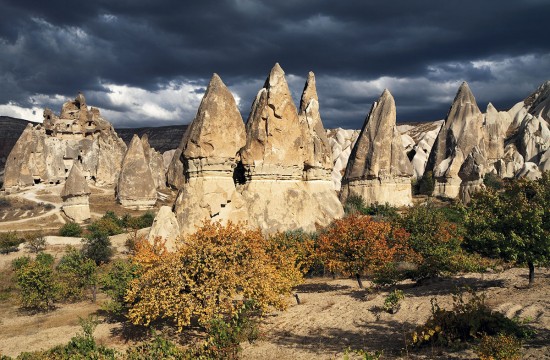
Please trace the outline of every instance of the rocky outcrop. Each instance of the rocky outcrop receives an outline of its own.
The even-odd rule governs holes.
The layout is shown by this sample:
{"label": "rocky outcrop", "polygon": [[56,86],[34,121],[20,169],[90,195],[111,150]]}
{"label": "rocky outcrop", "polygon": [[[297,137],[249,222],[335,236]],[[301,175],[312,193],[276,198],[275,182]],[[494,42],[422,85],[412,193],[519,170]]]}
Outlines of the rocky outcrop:
{"label": "rocky outcrop", "polygon": [[160,153],[150,146],[148,136],[147,134],[144,134],[141,139],[142,144],[145,157],[152,174],[155,188],[160,189],[165,187],[165,176],[164,161],[163,157]]}
{"label": "rocky outcrop", "polygon": [[461,180],[458,173],[464,161],[475,146],[484,148],[483,139],[483,115],[479,109],[473,95],[466,82],[463,82],[458,91],[452,104],[448,114],[435,142],[427,164],[427,170],[433,171],[435,182],[435,186],[434,195],[451,198],[455,198],[459,195]]}
{"label": "rocky outcrop", "polygon": [[157,199],[157,190],[154,181],[153,175],[149,166],[149,162],[145,155],[143,143],[137,135],[134,136],[124,157],[116,190],[117,201],[124,207],[131,209],[148,209],[153,207]]}
{"label": "rocky outcrop", "polygon": [[116,128],[116,131],[120,138],[128,145],[135,134],[141,138],[145,135],[147,135],[150,146],[160,153],[163,153],[167,151],[176,149],[179,145],[188,125],[172,125],[168,126],[149,127],[135,128]]}
{"label": "rocky outcrop", "polygon": [[94,108],[88,108],[83,95],[79,94],[75,100],[66,102],[63,106],[59,118],[50,109],[45,109],[43,124],[27,126],[11,152],[6,162],[4,185],[4,189],[14,189],[31,186],[37,183],[61,183],[65,181],[74,163],[79,163],[84,176],[99,185],[112,186],[117,182],[123,157],[126,151],[126,145],[117,135],[109,122],[102,118],[98,109]]}
{"label": "rocky outcrop", "polygon": [[473,194],[485,187],[483,181],[486,170],[486,158],[483,150],[476,146],[475,146],[463,163],[458,173],[461,180],[459,198],[465,204],[469,203]]}
{"label": "rocky outcrop", "polygon": [[341,180],[345,171],[346,166],[353,147],[359,135],[360,130],[347,130],[340,128],[327,130],[327,134],[331,148],[333,164],[331,175],[335,191],[341,191]]}
{"label": "rocky outcrop", "polygon": [[63,188],[61,192],[61,196],[63,200],[62,210],[68,218],[75,222],[80,223],[84,222],[86,220],[90,219],[89,196],[91,193],[86,180],[82,172],[78,163],[75,163],[72,167],[66,180]]}
{"label": "rocky outcrop", "polygon": [[505,142],[507,131],[512,122],[510,115],[506,112],[498,112],[494,106],[490,102],[484,115],[483,131],[485,146],[486,160],[490,170],[494,169],[494,163],[504,157],[505,147]]}
{"label": "rocky outcrop", "polygon": [[534,116],[530,114],[527,114],[521,123],[517,137],[518,149],[523,156],[526,162],[533,162],[538,164],[542,155],[550,146],[550,130],[548,122],[538,116]]}
{"label": "rocky outcrop", "polygon": [[[438,134],[445,120],[440,120],[438,121],[412,124],[403,124],[397,126],[398,130],[402,135],[402,139],[407,139],[407,142],[404,140],[405,151],[412,164],[415,178],[421,178],[424,174],[425,169],[428,161],[429,156]],[[411,140],[414,142],[411,144]]]}
{"label": "rocky outcrop", "polygon": [[516,178],[526,178],[530,180],[534,180],[538,179],[542,176],[541,172],[536,164],[532,162],[525,162],[521,170],[516,174]]}
{"label": "rocky outcrop", "polygon": [[234,179],[234,174],[239,158],[239,150],[246,144],[246,133],[243,121],[233,96],[217,74],[214,74],[209,84],[196,115],[188,130],[181,147],[181,154],[184,180],[174,206],[176,216],[182,232],[189,233],[193,231],[206,220],[226,222],[227,220],[238,221],[248,219],[246,207],[241,195],[236,191],[236,185]]}
{"label": "rocky outcrop", "polygon": [[514,144],[508,144],[505,148],[504,152],[504,156],[492,164],[498,176],[504,179],[506,178],[510,179],[514,178],[519,171],[523,168],[524,162],[524,158],[519,152]]}
{"label": "rocky outcrop", "polygon": [[396,109],[393,97],[388,90],[384,90],[378,101],[374,103],[372,107],[350,156],[342,182],[342,190],[341,197],[343,201],[352,194],[362,196],[367,204],[381,203],[387,203],[394,206],[406,206],[412,204],[411,180],[413,172],[411,164],[405,153],[401,137],[396,127]]}
{"label": "rocky outcrop", "polygon": [[167,206],[162,206],[156,216],[151,227],[149,234],[149,241],[153,242],[156,237],[162,238],[165,242],[165,245],[168,251],[175,251],[177,247],[177,241],[181,232],[176,216],[171,207]]}
{"label": "rocky outcrop", "polygon": [[299,115],[291,97],[284,73],[277,63],[271,71],[263,87],[259,92],[253,104],[247,123],[247,142],[241,153],[245,182],[242,186],[242,194],[248,207],[250,223],[268,232],[301,228],[307,231],[312,231],[343,215],[343,209],[338,199],[328,176],[328,146],[323,137],[321,120],[318,111],[318,104],[313,76],[311,75],[305,87]]}

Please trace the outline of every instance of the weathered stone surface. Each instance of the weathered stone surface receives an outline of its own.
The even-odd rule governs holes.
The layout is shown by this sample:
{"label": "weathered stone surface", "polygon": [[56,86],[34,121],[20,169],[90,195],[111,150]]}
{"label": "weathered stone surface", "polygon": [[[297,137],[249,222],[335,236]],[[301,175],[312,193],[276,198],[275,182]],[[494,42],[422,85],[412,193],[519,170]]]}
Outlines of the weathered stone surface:
{"label": "weathered stone surface", "polygon": [[476,146],[467,157],[463,163],[458,173],[461,180],[459,196],[462,202],[466,204],[470,202],[472,194],[484,188],[483,178],[486,172],[486,160],[484,150]]}
{"label": "weathered stone surface", "polygon": [[141,139],[146,160],[148,164],[152,174],[154,183],[156,188],[159,189],[165,188],[165,173],[163,156],[149,145],[148,134],[144,134]]}
{"label": "weathered stone surface", "polygon": [[483,115],[478,107],[475,99],[466,82],[463,82],[457,93],[431,152],[427,166],[427,170],[433,170],[436,184],[435,185],[434,195],[454,198],[458,196],[459,192],[460,179],[458,176],[458,171],[466,157],[476,145],[482,147],[483,137]]}
{"label": "weathered stone surface", "polygon": [[536,164],[532,162],[525,162],[521,170],[516,174],[516,178],[526,178],[530,180],[535,180],[541,177],[542,176],[541,172]]}
{"label": "weathered stone surface", "polygon": [[524,158],[519,152],[514,144],[509,144],[505,147],[504,156],[493,164],[495,170],[498,175],[502,178],[507,178],[509,179],[514,178],[517,173],[523,168],[524,162]]}
{"label": "weathered stone surface", "polygon": [[512,121],[509,114],[506,112],[498,112],[494,106],[489,102],[484,118],[483,129],[486,148],[486,158],[489,164],[493,163],[504,156],[504,144],[507,131]]}
{"label": "weathered stone surface", "polygon": [[410,179],[414,173],[410,162],[405,153],[401,138],[396,126],[396,114],[395,101],[388,90],[384,90],[380,98],[373,105],[350,156],[342,182],[342,190],[341,197],[344,201],[350,195],[354,194],[362,196],[367,204],[382,203],[388,203],[394,206],[412,205],[412,196]]}
{"label": "weathered stone surface", "polygon": [[303,179],[304,150],[305,144],[303,136],[304,131],[299,120],[297,110],[292,99],[282,68],[277,63],[271,71],[263,87],[258,93],[254,102],[246,125],[247,135],[246,145],[241,152],[242,161],[248,178],[285,179]]}
{"label": "weathered stone surface", "polygon": [[126,151],[126,145],[117,135],[110,123],[101,117],[97,108],[88,109],[83,95],[79,94],[75,100],[67,102],[63,105],[61,116],[57,117],[50,109],[44,109],[44,123],[26,129],[12,150],[6,162],[6,174],[4,185],[6,189],[30,186],[36,183],[55,183],[64,182],[74,163],[81,164],[83,176],[95,181],[96,185],[114,185],[117,181],[123,156]]}
{"label": "weathered stone surface", "polygon": [[406,124],[398,125],[397,127],[403,138],[406,135],[414,141],[414,145],[411,150],[404,144],[406,153],[412,164],[414,172],[414,177],[419,178],[423,176],[428,160],[431,151],[444,120],[440,120],[438,121],[421,123],[417,124]]}
{"label": "weathered stone surface", "polygon": [[166,241],[165,245],[168,251],[175,251],[177,247],[177,240],[180,234],[180,228],[175,214],[169,206],[162,206],[156,216],[151,227],[149,234],[149,241],[153,241],[155,237],[159,237]]}
{"label": "weathered stone surface", "polygon": [[79,164],[75,163],[70,170],[69,175],[60,194],[63,200],[63,205],[62,209],[66,216],[75,222],[80,223],[90,218],[89,197],[91,192],[89,188],[86,180],[82,172]]}
{"label": "weathered stone surface", "polygon": [[539,163],[539,168],[541,172],[543,172],[550,171],[550,150],[547,150],[542,154],[541,159]]}
{"label": "weathered stone surface", "polygon": [[230,220],[237,221],[248,219],[246,208],[241,196],[237,191],[233,177],[239,156],[239,150],[246,144],[246,137],[245,126],[233,96],[216,73],[211,80],[195,117],[189,129],[182,142],[182,164],[184,179],[174,207],[181,231],[185,233],[191,233],[206,220],[226,222]]}
{"label": "weathered stone surface", "polygon": [[518,149],[525,159],[526,162],[530,162],[539,163],[541,156],[550,146],[550,130],[548,122],[540,117],[527,114],[523,120],[518,133]]}
{"label": "weathered stone surface", "polygon": [[335,191],[341,191],[341,181],[352,149],[359,135],[360,130],[347,130],[340,128],[327,130],[327,136],[329,140],[329,144],[331,145],[333,164],[331,175]]}
{"label": "weathered stone surface", "polygon": [[117,199],[122,206],[133,209],[147,209],[153,207],[157,199],[157,192],[152,173],[145,155],[143,144],[136,134],[130,144],[123,161],[116,191]]}
{"label": "weathered stone surface", "polygon": [[300,105],[299,118],[306,133],[303,135],[304,141],[304,180],[320,180],[331,181],[332,163],[332,152],[319,112],[319,102],[316,87],[315,77],[313,72],[309,72],[308,77],[302,95]]}

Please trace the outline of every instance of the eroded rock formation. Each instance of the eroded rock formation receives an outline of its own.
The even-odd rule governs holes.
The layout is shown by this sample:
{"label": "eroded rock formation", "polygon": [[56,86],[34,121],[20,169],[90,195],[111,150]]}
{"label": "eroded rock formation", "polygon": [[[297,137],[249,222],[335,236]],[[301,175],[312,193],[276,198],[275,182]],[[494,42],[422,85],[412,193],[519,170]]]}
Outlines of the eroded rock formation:
{"label": "eroded rock formation", "polygon": [[110,123],[101,117],[98,109],[87,107],[84,96],[80,93],[75,100],[66,102],[63,106],[59,118],[49,109],[44,110],[44,122],[35,126],[28,125],[12,150],[6,162],[4,185],[4,189],[15,189],[30,186],[37,183],[48,183],[52,184],[64,182],[68,175],[74,163],[79,163],[84,176],[99,185],[114,185],[118,178],[123,157],[126,151],[126,145],[117,135]]}
{"label": "eroded rock formation", "polygon": [[331,146],[333,165],[332,172],[331,174],[335,191],[341,191],[341,181],[353,147],[359,135],[360,130],[347,130],[340,128],[327,130],[327,135]]}
{"label": "eroded rock formation", "polygon": [[116,190],[117,201],[124,207],[132,209],[148,209],[154,206],[157,199],[157,189],[154,178],[149,165],[149,161],[144,152],[144,145],[138,136],[134,135],[123,160]]}
{"label": "eroded rock formation", "polygon": [[459,195],[461,179],[458,174],[463,163],[475,146],[484,148],[483,139],[483,115],[479,109],[475,99],[467,83],[463,82],[458,91],[443,125],[438,135],[431,152],[426,170],[434,171],[435,185],[434,195],[455,198]]}
{"label": "eroded rock formation", "polygon": [[382,204],[387,203],[394,206],[403,206],[412,205],[411,178],[414,173],[410,162],[406,155],[401,136],[396,127],[396,110],[394,98],[387,89],[382,94],[372,107],[350,156],[342,182],[342,189],[341,198],[343,202],[351,194],[362,196],[367,204],[377,203]]}
{"label": "eroded rock formation", "polygon": [[75,163],[72,167],[66,180],[63,188],[61,192],[61,196],[63,200],[62,210],[68,218],[75,222],[80,223],[90,218],[89,197],[91,193],[86,180],[82,172],[79,164]]}

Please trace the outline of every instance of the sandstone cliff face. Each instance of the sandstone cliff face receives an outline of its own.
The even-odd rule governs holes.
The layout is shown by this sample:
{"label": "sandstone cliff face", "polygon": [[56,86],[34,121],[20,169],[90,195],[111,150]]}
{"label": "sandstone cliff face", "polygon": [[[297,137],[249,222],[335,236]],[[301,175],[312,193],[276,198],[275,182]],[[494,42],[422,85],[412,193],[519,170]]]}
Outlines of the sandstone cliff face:
{"label": "sandstone cliff face", "polygon": [[185,136],[181,148],[181,155],[184,180],[174,206],[176,216],[179,223],[180,231],[187,233],[192,232],[206,220],[225,222],[229,220],[235,221],[246,220],[248,216],[241,195],[237,192],[234,177],[234,173],[239,157],[239,151],[246,143],[245,126],[233,96],[216,73],[214,74],[209,84],[196,115]]}
{"label": "sandstone cliff face", "polygon": [[413,173],[411,164],[405,153],[405,149],[402,142],[401,136],[396,127],[396,114],[395,101],[389,91],[385,90],[379,99],[372,107],[350,156],[342,182],[342,189],[341,198],[344,202],[348,196],[353,194],[362,196],[367,204],[382,203],[388,203],[394,206],[412,205],[411,180]]}
{"label": "sandstone cliff face", "polygon": [[90,218],[89,197],[91,192],[89,188],[86,180],[81,170],[79,163],[75,163],[72,167],[66,180],[63,188],[61,194],[60,194],[63,200],[63,205],[62,210],[68,218],[75,222],[80,223]]}
{"label": "sandstone cliff face", "polygon": [[108,122],[100,116],[99,110],[94,108],[88,109],[83,95],[79,94],[75,100],[66,102],[63,107],[59,118],[49,109],[44,110],[44,122],[35,126],[28,126],[23,133],[12,150],[6,162],[4,188],[9,189],[30,186],[36,183],[60,183],[65,181],[74,163],[80,163],[84,177],[92,180],[98,185],[114,185],[117,181],[120,168],[127,147]]}
{"label": "sandstone cliff face", "polygon": [[117,200],[122,206],[132,209],[147,209],[153,207],[157,199],[157,192],[153,175],[149,166],[149,162],[145,156],[143,144],[138,136],[134,135],[123,161],[116,191]]}
{"label": "sandstone cliff face", "polygon": [[433,170],[435,181],[435,186],[434,195],[454,198],[459,195],[460,185],[461,180],[458,173],[463,162],[475,146],[484,147],[483,140],[483,115],[479,109],[473,95],[465,81],[460,87],[452,104],[449,112],[439,133],[429,158],[427,170]]}

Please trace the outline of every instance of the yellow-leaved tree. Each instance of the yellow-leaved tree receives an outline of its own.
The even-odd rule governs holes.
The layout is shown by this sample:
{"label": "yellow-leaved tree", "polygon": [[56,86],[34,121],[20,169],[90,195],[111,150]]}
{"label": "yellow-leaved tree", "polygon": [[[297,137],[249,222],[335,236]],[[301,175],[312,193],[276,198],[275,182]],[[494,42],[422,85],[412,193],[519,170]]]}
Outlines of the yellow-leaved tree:
{"label": "yellow-leaved tree", "polygon": [[126,299],[130,309],[128,315],[130,320],[135,324],[147,325],[156,320],[165,319],[174,321],[180,331],[195,317],[202,325],[219,316],[232,316],[241,308],[244,301],[253,301],[258,310],[283,309],[287,306],[288,296],[294,287],[302,281],[302,275],[296,261],[296,255],[289,251],[270,244],[270,240],[263,237],[260,230],[245,230],[243,225],[229,223],[224,226],[218,223],[206,223],[196,233],[183,239],[177,251],[173,253],[153,251],[147,246],[137,246],[134,260],[146,264],[140,277],[131,283]]}

